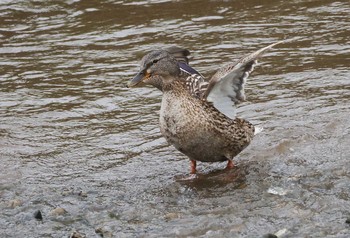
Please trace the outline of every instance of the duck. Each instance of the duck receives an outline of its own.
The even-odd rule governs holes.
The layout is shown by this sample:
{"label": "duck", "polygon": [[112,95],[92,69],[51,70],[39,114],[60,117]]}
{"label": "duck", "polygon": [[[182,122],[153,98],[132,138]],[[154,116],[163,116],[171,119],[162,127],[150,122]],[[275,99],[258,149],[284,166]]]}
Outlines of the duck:
{"label": "duck", "polygon": [[246,100],[244,88],[248,77],[253,70],[258,58],[271,48],[286,41],[278,41],[243,57],[235,62],[231,62],[219,68],[208,81],[201,74],[190,66],[188,58],[190,51],[175,46],[151,51],[142,58],[139,71],[134,78],[128,82],[128,88],[150,85],[162,91],[162,98],[159,119],[160,131],[168,143],[172,145],[179,151],[188,157],[190,161],[190,174],[197,174],[197,162],[226,162],[226,169],[231,169],[235,167],[233,159],[249,145],[256,134],[262,131],[262,127],[254,125],[247,120],[237,116],[237,105]]}

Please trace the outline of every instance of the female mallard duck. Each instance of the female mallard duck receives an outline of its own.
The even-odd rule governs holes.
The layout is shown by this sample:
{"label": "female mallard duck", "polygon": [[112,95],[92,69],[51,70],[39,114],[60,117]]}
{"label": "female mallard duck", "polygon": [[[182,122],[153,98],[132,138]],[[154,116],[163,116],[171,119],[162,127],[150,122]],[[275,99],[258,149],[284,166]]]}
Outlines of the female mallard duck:
{"label": "female mallard duck", "polygon": [[232,159],[249,145],[255,134],[262,130],[249,122],[236,116],[236,105],[245,99],[244,88],[246,80],[260,56],[267,50],[285,41],[281,41],[270,45],[219,69],[208,82],[196,71],[189,66],[187,58],[189,51],[176,47],[153,51],[144,56],[141,62],[141,70],[129,83],[130,88],[142,84],[152,85],[163,92],[162,102],[160,112],[160,129],[162,134],[170,144],[174,145],[178,150],[188,156],[191,161],[191,173],[196,173],[196,161],[209,162],[215,162],[228,161],[227,168],[234,167]]}

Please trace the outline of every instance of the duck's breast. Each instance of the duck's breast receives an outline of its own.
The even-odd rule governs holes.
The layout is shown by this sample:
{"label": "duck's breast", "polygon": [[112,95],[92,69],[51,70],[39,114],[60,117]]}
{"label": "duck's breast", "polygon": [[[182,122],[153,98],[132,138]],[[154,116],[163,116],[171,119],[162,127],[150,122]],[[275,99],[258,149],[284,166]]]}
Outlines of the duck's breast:
{"label": "duck's breast", "polygon": [[222,140],[222,136],[214,127],[210,122],[210,116],[204,108],[202,102],[195,98],[187,98],[181,97],[171,92],[166,92],[163,96],[161,109],[160,112],[160,126],[161,132],[168,142],[176,147],[180,151],[188,156],[192,159],[210,162],[227,160],[223,153],[223,147],[225,144]]}

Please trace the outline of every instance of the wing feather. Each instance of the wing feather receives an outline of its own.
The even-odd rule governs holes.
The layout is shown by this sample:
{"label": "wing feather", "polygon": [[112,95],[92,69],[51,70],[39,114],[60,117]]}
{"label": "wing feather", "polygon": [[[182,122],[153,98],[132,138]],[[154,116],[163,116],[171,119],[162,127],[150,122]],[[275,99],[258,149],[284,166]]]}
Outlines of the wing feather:
{"label": "wing feather", "polygon": [[205,92],[207,88],[208,84],[201,75],[195,74],[191,74],[193,75],[188,76],[185,81],[186,81],[186,86],[191,95],[197,98],[201,99]]}
{"label": "wing feather", "polygon": [[245,100],[244,86],[248,77],[253,70],[255,65],[257,64],[257,59],[274,46],[286,42],[284,41],[279,41],[263,48],[238,60],[237,62],[229,64],[219,69],[213,76],[210,80],[208,85],[204,94],[204,99],[209,102],[213,103],[214,107],[218,109],[222,113],[228,117],[234,119],[236,116],[236,104],[240,103],[240,102]]}

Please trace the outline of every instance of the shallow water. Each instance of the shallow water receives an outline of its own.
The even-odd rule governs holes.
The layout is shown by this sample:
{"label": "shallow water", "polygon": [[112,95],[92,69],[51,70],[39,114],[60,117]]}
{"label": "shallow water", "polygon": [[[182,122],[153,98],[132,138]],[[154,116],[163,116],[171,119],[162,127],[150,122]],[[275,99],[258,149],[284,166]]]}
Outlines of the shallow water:
{"label": "shallow water", "polygon": [[[350,123],[350,75],[349,71],[350,53],[350,4],[346,1],[263,1],[166,1],[104,1],[97,3],[76,0],[56,1],[31,1],[18,0],[0,2],[0,237],[67,237],[75,231],[90,237],[258,237],[280,231],[283,237],[350,237],[350,226],[345,222],[350,216]],[[158,115],[161,93],[152,88],[129,89],[124,86],[138,70],[138,63],[144,53],[154,48],[178,44],[192,50],[191,65],[208,77],[220,66],[278,40],[300,37],[298,41],[278,46],[266,55],[249,79],[246,92],[249,100],[240,106],[239,115],[255,123],[263,125],[265,130],[255,138],[251,145],[235,159],[237,168],[228,172],[222,170],[225,164],[199,164],[199,175],[193,180],[183,180],[189,173],[189,160],[164,141],[158,129]],[[38,210],[42,211],[43,221],[36,220],[33,214]],[[53,210],[57,207],[64,208],[66,213],[59,215]]]}

